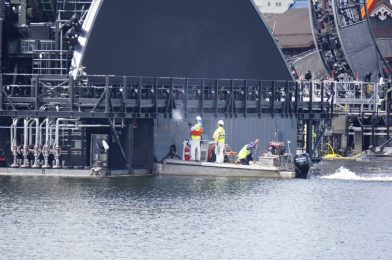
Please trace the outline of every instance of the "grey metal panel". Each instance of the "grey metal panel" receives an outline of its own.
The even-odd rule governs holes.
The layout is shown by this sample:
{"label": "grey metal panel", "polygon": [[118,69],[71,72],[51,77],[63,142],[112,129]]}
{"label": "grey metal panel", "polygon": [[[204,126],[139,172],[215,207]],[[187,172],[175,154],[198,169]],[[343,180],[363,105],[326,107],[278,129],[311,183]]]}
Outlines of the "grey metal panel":
{"label": "grey metal panel", "polygon": [[342,28],[339,30],[339,34],[342,47],[345,53],[345,57],[351,68],[355,76],[359,75],[359,78],[362,80],[365,75],[368,71],[372,73],[371,81],[375,82],[378,81],[378,73],[380,72],[380,68],[379,59],[374,40],[372,37],[372,34],[367,23],[363,22],[354,25]]}
{"label": "grey metal panel", "polygon": [[263,21],[250,0],[201,0],[197,1],[183,0],[117,0],[103,2],[90,35],[83,62],[89,74],[106,74],[152,76],[197,77],[222,78],[243,78],[291,80],[291,76],[283,58]]}
{"label": "grey metal panel", "polygon": [[[257,153],[267,149],[267,144],[276,136],[276,140],[285,141],[291,140],[290,149],[294,153],[297,146],[297,118],[292,118],[272,117],[268,115],[260,117],[234,118],[217,118],[211,115],[204,115],[203,120],[204,134],[202,139],[212,140],[212,135],[216,128],[216,124],[219,119],[223,120],[225,124],[226,138],[226,143],[229,144],[234,151],[238,151],[246,144],[258,138],[261,142]],[[168,152],[171,144],[175,144],[178,152],[182,156],[182,143],[184,139],[189,138],[190,130],[187,122],[194,123],[195,114],[177,121],[165,119],[163,116],[158,116],[154,125],[154,143],[155,157],[160,161]]]}
{"label": "grey metal panel", "polygon": [[315,51],[293,62],[293,65],[298,75],[298,76],[303,75],[309,70],[312,72],[313,78],[315,80],[323,79],[327,77],[328,73],[323,63],[318,51]]}
{"label": "grey metal panel", "polygon": [[392,57],[392,39],[377,39],[377,44],[381,52],[384,57]]}

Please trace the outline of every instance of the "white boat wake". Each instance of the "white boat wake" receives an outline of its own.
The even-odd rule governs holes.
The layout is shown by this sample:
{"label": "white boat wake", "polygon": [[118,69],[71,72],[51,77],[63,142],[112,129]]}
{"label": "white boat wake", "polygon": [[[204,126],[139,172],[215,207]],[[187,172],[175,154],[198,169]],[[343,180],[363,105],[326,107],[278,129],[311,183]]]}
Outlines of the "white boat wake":
{"label": "white boat wake", "polygon": [[338,169],[337,169],[335,173],[327,176],[323,176],[320,178],[324,179],[343,180],[350,180],[369,181],[392,181],[392,177],[387,176],[367,177],[360,176],[358,175],[354,172],[342,166]]}

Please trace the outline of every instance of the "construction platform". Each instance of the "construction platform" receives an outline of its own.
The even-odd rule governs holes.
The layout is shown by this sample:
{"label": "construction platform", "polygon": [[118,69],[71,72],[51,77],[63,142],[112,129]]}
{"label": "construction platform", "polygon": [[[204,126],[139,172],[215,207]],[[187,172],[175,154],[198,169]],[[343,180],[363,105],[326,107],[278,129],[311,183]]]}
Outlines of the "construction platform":
{"label": "construction platform", "polygon": [[218,164],[217,163],[186,161],[169,159],[162,163],[154,164],[154,172],[158,175],[181,176],[205,176],[228,177],[249,177],[272,178],[288,179],[295,178],[295,172],[288,169],[284,170],[280,168],[272,166],[262,166],[257,164],[245,165],[238,165],[230,163]]}
{"label": "construction platform", "polygon": [[144,171],[138,171],[130,173],[129,171],[125,170],[115,170],[110,171],[110,176],[104,172],[100,173],[94,173],[89,169],[46,169],[40,168],[36,169],[30,168],[17,168],[5,167],[0,169],[0,176],[23,176],[27,177],[38,176],[64,177],[81,177],[85,178],[92,177],[129,177],[152,176],[152,174],[148,172]]}

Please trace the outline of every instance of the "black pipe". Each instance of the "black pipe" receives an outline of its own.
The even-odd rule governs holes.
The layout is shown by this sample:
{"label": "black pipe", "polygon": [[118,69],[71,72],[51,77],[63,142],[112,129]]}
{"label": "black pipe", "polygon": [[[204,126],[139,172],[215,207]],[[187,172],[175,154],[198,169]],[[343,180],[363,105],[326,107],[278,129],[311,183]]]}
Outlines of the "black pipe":
{"label": "black pipe", "polygon": [[[74,88],[75,84],[74,83],[73,76],[69,76],[69,94],[70,102],[69,103],[70,109],[68,110],[73,111],[74,109]],[[38,85],[37,83],[36,95],[38,96]],[[38,99],[37,102],[38,104]]]}
{"label": "black pipe", "polygon": [[312,141],[312,135],[313,121],[314,120],[311,119],[307,120],[307,124],[306,139],[306,151],[309,155],[312,160],[313,156]]}

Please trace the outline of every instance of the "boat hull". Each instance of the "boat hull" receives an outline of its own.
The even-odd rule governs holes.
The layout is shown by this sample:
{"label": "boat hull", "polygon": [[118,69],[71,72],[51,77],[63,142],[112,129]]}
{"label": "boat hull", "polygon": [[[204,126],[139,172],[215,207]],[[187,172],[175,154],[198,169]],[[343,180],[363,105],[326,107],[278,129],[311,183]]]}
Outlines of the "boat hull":
{"label": "boat hull", "polygon": [[185,176],[205,176],[228,177],[249,177],[272,178],[290,179],[295,177],[295,171],[288,169],[281,169],[277,167],[263,167],[256,165],[246,165],[224,164],[220,164],[205,162],[199,162],[175,160],[168,160],[163,163],[158,163],[154,165],[154,170],[155,174],[160,175]]}

